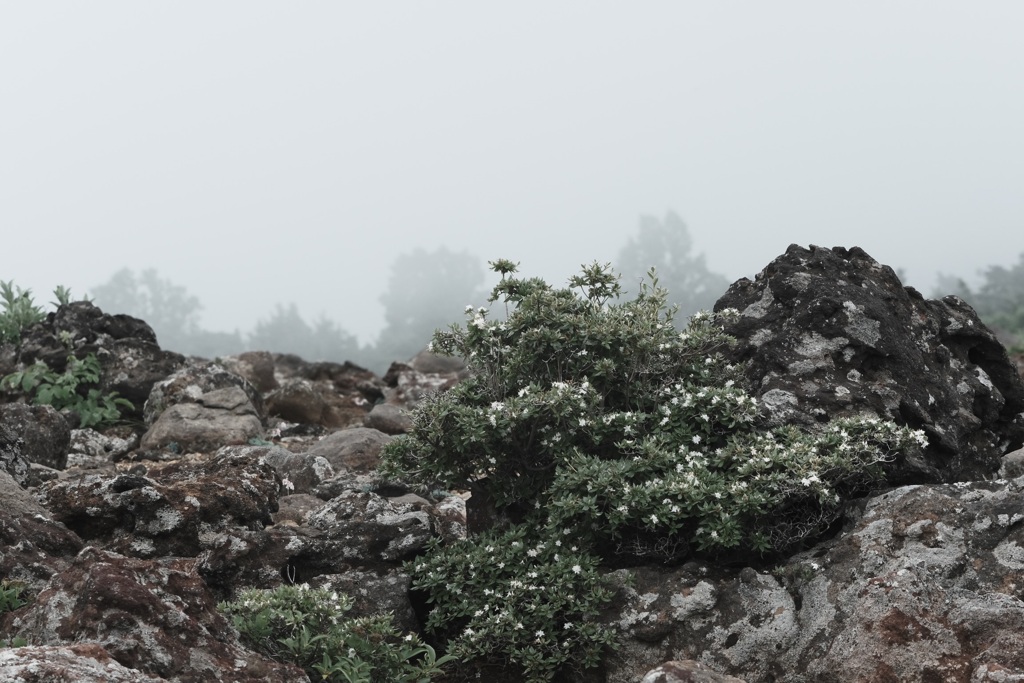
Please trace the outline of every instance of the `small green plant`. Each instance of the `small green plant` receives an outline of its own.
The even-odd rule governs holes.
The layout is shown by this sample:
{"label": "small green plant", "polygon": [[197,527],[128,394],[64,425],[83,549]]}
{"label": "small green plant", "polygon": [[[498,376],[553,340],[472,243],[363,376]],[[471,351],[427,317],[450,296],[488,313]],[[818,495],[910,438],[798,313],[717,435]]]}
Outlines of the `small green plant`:
{"label": "small green plant", "polygon": [[[23,330],[45,318],[45,314],[42,308],[35,304],[30,290],[24,290],[13,284],[13,281],[0,281],[0,343],[11,343],[18,344]],[[56,300],[50,304],[56,308],[71,303],[73,300],[70,288],[58,284],[53,293]]]}
{"label": "small green plant", "polygon": [[100,380],[101,368],[96,355],[91,353],[82,359],[70,355],[64,373],[56,373],[43,362],[38,362],[21,371],[13,373],[0,380],[0,387],[21,392],[32,397],[32,402],[38,405],[50,405],[59,410],[70,409],[79,415],[81,427],[92,427],[112,423],[121,418],[121,408],[133,409],[131,402],[118,396],[116,392],[104,394],[95,386]]}
{"label": "small green plant", "polygon": [[[28,603],[22,598],[23,591],[23,587],[18,583],[5,579],[0,581],[0,614],[17,609]],[[22,637],[16,637],[8,639],[0,639],[0,648],[17,647],[23,647],[27,645],[27,640]]]}
{"label": "small green plant", "polygon": [[23,290],[11,281],[0,281],[0,328],[0,343],[18,343],[23,330],[31,325],[44,319],[45,315],[42,309],[34,303],[30,290]]}
{"label": "small green plant", "polygon": [[344,616],[351,607],[350,597],[327,588],[312,588],[304,584],[283,586],[272,590],[249,589],[241,592],[234,601],[221,603],[218,608],[229,616],[245,643],[254,649],[277,660],[295,663],[317,680],[352,683],[426,683],[443,673],[441,666],[454,658],[450,655],[437,657],[435,651],[415,634],[402,635],[392,626],[390,615],[349,619]]}
{"label": "small green plant", "polygon": [[0,613],[15,610],[27,604],[22,598],[23,588],[20,584],[5,579],[0,582]]}
{"label": "small green plant", "polygon": [[619,281],[607,266],[589,265],[562,290],[537,279],[515,278],[516,264],[498,260],[491,267],[502,276],[489,301],[505,303],[505,320],[488,319],[489,309],[467,307],[467,324],[434,335],[433,350],[467,359],[473,376],[449,391],[422,402],[413,415],[413,432],[390,442],[382,453],[382,475],[416,482],[425,489],[465,490],[485,494],[510,521],[508,527],[446,547],[437,546],[407,569],[433,606],[426,630],[448,640],[448,649],[465,659],[518,664],[528,682],[560,680],[593,664],[611,641],[594,617],[611,596],[596,576],[597,565],[656,561],[674,563],[699,554],[712,560],[734,553],[771,556],[785,553],[822,534],[839,517],[844,500],[863,492],[883,475],[884,466],[925,439],[922,433],[875,420],[841,420],[814,431],[763,427],[757,402],[743,387],[742,368],[730,363],[725,353],[732,342],[723,326],[734,311],[695,314],[681,332],[653,273],[633,299],[622,300]]}

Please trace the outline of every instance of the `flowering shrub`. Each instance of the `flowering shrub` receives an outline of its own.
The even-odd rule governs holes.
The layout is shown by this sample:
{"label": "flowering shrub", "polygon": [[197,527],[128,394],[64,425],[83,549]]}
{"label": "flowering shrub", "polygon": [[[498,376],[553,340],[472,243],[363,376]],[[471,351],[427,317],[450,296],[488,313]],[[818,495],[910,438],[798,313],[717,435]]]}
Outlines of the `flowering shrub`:
{"label": "flowering shrub", "polygon": [[353,683],[421,683],[441,674],[440,665],[451,660],[449,656],[435,658],[434,650],[413,634],[402,636],[394,629],[388,616],[348,619],[343,616],[351,607],[350,597],[325,588],[313,589],[303,584],[283,586],[273,590],[250,589],[241,592],[234,601],[219,604],[218,608],[230,616],[243,641],[253,649],[280,661],[289,661],[301,666],[313,679]]}
{"label": "flowering shrub", "polygon": [[[452,639],[451,646],[464,657],[504,657],[523,666],[529,680],[550,680],[562,666],[587,666],[610,640],[606,631],[590,625],[569,639],[555,637],[567,622],[580,627],[610,597],[590,569],[610,559],[678,561],[698,551],[710,555],[738,550],[781,553],[823,532],[838,517],[843,498],[858,493],[882,474],[882,466],[924,435],[877,420],[839,420],[817,432],[760,428],[758,403],[740,386],[742,374],[723,354],[730,343],[721,322],[736,311],[695,314],[680,332],[653,275],[632,300],[619,301],[621,287],[607,266],[589,265],[562,290],[538,280],[514,278],[515,264],[500,260],[491,266],[503,276],[490,298],[505,303],[505,320],[490,320],[488,309],[467,307],[467,325],[435,334],[433,350],[466,358],[474,376],[445,394],[437,395],[417,408],[412,433],[387,444],[382,455],[385,474],[418,480],[424,487],[481,490],[523,524],[500,536],[477,537],[451,548],[438,548],[411,568],[414,587],[425,590],[434,606],[427,628]],[[577,602],[565,602],[538,590],[524,598],[523,586],[552,586]],[[564,539],[572,539],[572,571],[565,571]],[[526,598],[527,615],[510,603]],[[523,547],[537,550],[537,557],[521,557]]]}
{"label": "flowering shrub", "polygon": [[596,623],[597,612],[612,596],[598,576],[596,558],[572,542],[569,535],[539,541],[524,525],[503,531],[493,530],[474,538],[472,542],[448,547],[433,546],[429,554],[414,564],[415,588],[426,591],[434,607],[428,618],[426,630],[447,638],[448,652],[463,661],[473,660],[478,671],[491,666],[504,669],[510,663],[522,669],[524,681],[550,681],[564,667],[579,669],[596,666],[604,647],[612,645],[612,632]]}

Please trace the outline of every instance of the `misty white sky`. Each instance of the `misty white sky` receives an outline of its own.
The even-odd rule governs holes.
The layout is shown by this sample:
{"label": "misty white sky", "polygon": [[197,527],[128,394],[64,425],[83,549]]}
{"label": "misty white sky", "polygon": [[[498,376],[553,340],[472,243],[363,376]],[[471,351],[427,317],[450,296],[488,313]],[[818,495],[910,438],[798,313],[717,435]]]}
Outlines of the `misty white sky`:
{"label": "misty white sky", "polygon": [[752,276],[792,243],[862,247],[876,259],[905,271],[907,281],[929,295],[936,270],[972,280],[985,265],[1011,265],[1024,248],[1024,2],[605,2],[598,0],[528,2],[32,2],[0,0],[0,278],[30,288],[45,302],[57,283],[83,294],[122,267],[152,268],[201,297],[206,329],[247,331],[277,303],[295,301],[308,320],[323,313],[370,342],[383,322],[379,300],[395,256],[419,246],[464,249],[484,260],[505,257],[520,261],[524,272],[561,283],[584,262],[613,260],[644,214],[679,213],[711,268],[733,279]]}

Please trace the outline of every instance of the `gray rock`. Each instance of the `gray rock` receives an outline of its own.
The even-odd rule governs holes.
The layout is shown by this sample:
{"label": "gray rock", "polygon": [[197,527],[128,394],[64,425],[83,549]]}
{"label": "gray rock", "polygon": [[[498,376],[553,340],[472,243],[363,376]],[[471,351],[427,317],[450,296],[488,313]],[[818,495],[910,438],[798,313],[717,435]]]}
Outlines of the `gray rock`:
{"label": "gray rock", "polygon": [[327,435],[309,450],[307,454],[324,457],[338,471],[346,470],[357,473],[365,473],[373,470],[378,466],[380,450],[393,437],[375,429],[360,427],[336,431]]}
{"label": "gray rock", "polygon": [[69,450],[71,430],[67,422],[57,410],[48,405],[29,405],[22,403],[0,404],[0,422],[19,436],[23,440],[22,454],[29,462],[38,464],[55,469],[65,469]]}
{"label": "gray rock", "polygon": [[120,459],[139,445],[139,436],[134,433],[126,433],[123,437],[115,434],[98,432],[92,429],[76,429],[71,431],[71,438],[70,451],[68,455],[67,467],[91,468],[102,467]]}
{"label": "gray rock", "polygon": [[418,619],[409,598],[411,579],[408,575],[398,571],[382,574],[358,570],[353,570],[340,574],[321,575],[310,582],[313,587],[326,586],[350,596],[354,601],[348,616],[355,618],[385,615],[391,615],[394,626],[402,632],[417,632],[419,628]]}
{"label": "gray rock", "polygon": [[148,396],[145,405],[144,417],[147,424],[152,425],[167,408],[184,403],[197,403],[205,395],[218,390],[236,388],[244,392],[255,413],[261,422],[265,422],[266,414],[262,396],[256,388],[244,378],[227,370],[223,365],[206,361],[192,359],[186,365],[155,384]]}
{"label": "gray rock", "polygon": [[1024,476],[1024,447],[1011,452],[1003,456],[999,473],[1000,478],[1009,479]]}
{"label": "gray rock", "polygon": [[116,661],[106,649],[95,643],[73,644],[49,646],[30,645],[25,647],[0,649],[0,683],[57,681],[101,681],[105,683],[158,683],[164,680],[135,669],[127,668]]}
{"label": "gray rock", "polygon": [[219,358],[220,364],[230,372],[244,378],[260,392],[268,392],[277,388],[278,384],[275,378],[275,366],[273,354],[265,351],[247,351],[234,356]]}
{"label": "gray rock", "polygon": [[741,679],[717,673],[700,663],[692,660],[679,660],[665,663],[645,675],[640,683],[746,683]]}
{"label": "gray rock", "polygon": [[9,426],[0,423],[0,470],[9,475],[20,486],[25,486],[29,479],[30,462],[23,456],[24,439]]}
{"label": "gray rock", "polygon": [[408,412],[399,406],[383,403],[374,406],[366,417],[365,423],[367,427],[392,435],[402,434],[411,431],[413,424]]}
{"label": "gray rock", "polygon": [[175,404],[163,411],[142,438],[141,448],[153,449],[176,443],[183,449],[207,452],[224,445],[242,444],[263,435],[263,426],[257,411],[244,391],[236,385],[202,394],[194,402]]}

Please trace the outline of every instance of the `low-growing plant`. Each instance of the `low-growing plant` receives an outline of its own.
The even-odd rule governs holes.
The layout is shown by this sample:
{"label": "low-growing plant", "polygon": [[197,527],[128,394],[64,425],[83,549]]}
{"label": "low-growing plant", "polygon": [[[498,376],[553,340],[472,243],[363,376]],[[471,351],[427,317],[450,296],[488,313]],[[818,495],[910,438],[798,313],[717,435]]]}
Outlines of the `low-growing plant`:
{"label": "low-growing plant", "polygon": [[[621,286],[608,266],[589,265],[562,290],[537,279],[515,278],[516,264],[502,260],[491,265],[502,276],[489,301],[505,303],[505,320],[489,319],[489,309],[467,307],[467,324],[434,335],[433,350],[465,358],[473,375],[453,389],[419,404],[411,433],[390,442],[382,453],[382,474],[417,482],[423,487],[484,493],[512,521],[509,529],[433,550],[407,567],[433,607],[426,628],[463,657],[516,663],[529,681],[550,681],[592,664],[610,641],[607,631],[595,626],[594,616],[610,595],[594,573],[599,562],[678,561],[698,553],[712,559],[742,552],[749,557],[785,553],[820,535],[839,517],[843,500],[863,492],[883,475],[883,466],[924,440],[924,434],[874,420],[842,420],[812,431],[761,426],[757,402],[743,389],[742,368],[730,363],[725,353],[731,343],[723,324],[735,311],[695,314],[680,333],[653,272],[634,298],[622,300]],[[558,596],[539,588],[553,585]]]}
{"label": "low-growing plant", "polygon": [[5,579],[0,582],[0,613],[15,610],[27,604],[22,598],[23,590],[23,586],[18,583]]}
{"label": "low-growing plant", "polygon": [[[23,589],[22,585],[16,582],[5,579],[0,581],[0,614],[17,609],[27,604],[23,597]],[[7,639],[0,639],[0,648],[9,648],[23,647],[27,645],[27,640],[22,637],[15,637]]]}
{"label": "low-growing plant", "polygon": [[34,303],[30,290],[25,290],[13,284],[13,281],[0,281],[0,343],[19,343],[22,330],[29,326],[44,319],[45,315],[42,309]]}
{"label": "low-growing plant", "polygon": [[0,387],[21,392],[31,397],[33,403],[39,405],[50,405],[58,410],[69,409],[78,414],[81,427],[93,427],[111,423],[121,418],[121,408],[133,409],[131,403],[114,392],[104,393],[94,385],[100,381],[101,367],[96,355],[91,353],[81,359],[70,355],[64,373],[57,373],[40,360],[24,370],[9,375],[0,380]]}
{"label": "low-growing plant", "polygon": [[328,588],[311,588],[305,584],[282,586],[273,590],[248,589],[241,592],[234,601],[221,603],[218,608],[229,616],[245,643],[255,650],[280,661],[295,663],[317,680],[357,683],[425,683],[442,674],[441,666],[452,659],[451,655],[437,657],[435,651],[414,633],[400,634],[392,624],[390,615],[347,619],[344,614],[351,609],[351,598]]}
{"label": "low-growing plant", "polygon": [[535,534],[524,524],[504,531],[493,530],[464,543],[445,547],[434,542],[426,556],[409,565],[415,577],[412,588],[426,592],[432,607],[426,626],[427,631],[446,639],[448,651],[477,670],[506,668],[510,663],[521,670],[524,682],[551,681],[562,671],[580,671],[596,666],[605,650],[615,644],[612,630],[597,623],[596,616],[613,595],[597,573],[598,559],[568,536],[553,538]]}
{"label": "low-growing plant", "polygon": [[[43,309],[34,302],[31,290],[25,290],[15,285],[12,281],[0,281],[0,343],[19,343],[22,331],[33,324],[41,321],[46,317]],[[73,300],[70,288],[58,284],[53,293],[56,300],[50,304],[56,308],[71,303]]]}

